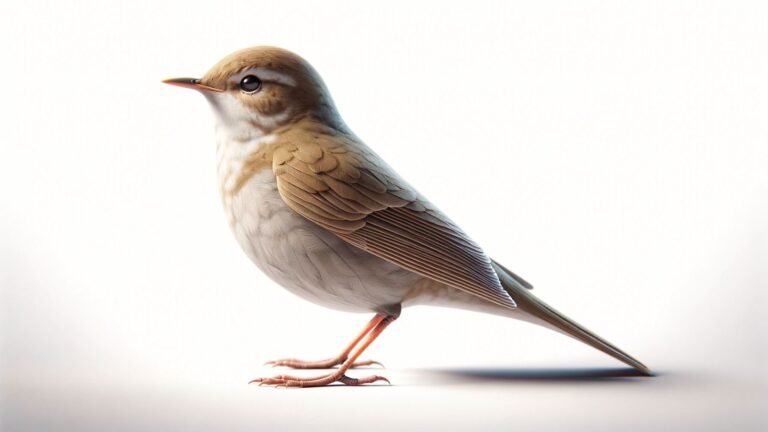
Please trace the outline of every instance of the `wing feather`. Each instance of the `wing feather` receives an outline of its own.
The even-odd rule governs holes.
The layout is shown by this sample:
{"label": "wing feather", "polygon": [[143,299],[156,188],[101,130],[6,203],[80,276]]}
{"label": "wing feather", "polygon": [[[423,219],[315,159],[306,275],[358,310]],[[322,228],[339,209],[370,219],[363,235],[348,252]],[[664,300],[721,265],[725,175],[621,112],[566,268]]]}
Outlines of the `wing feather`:
{"label": "wing feather", "polygon": [[277,178],[278,190],[288,206],[302,216],[332,232],[344,240],[375,255],[428,278],[471,293],[492,302],[508,307],[515,307],[514,301],[502,287],[488,257],[464,232],[405,182],[369,149],[352,137],[320,133],[317,127],[311,134],[286,132],[281,138],[285,143],[276,150],[273,159],[273,169]]}

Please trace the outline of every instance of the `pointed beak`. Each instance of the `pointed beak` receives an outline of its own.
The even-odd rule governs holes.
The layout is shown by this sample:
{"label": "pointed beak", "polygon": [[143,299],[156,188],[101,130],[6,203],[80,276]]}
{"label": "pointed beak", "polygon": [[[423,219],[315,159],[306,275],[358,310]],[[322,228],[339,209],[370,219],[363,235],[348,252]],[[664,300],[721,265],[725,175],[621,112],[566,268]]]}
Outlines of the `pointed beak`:
{"label": "pointed beak", "polygon": [[212,87],[208,86],[200,83],[200,80],[195,78],[172,78],[161,81],[164,83],[176,86],[182,87],[189,88],[202,91],[207,91],[222,92],[225,90]]}

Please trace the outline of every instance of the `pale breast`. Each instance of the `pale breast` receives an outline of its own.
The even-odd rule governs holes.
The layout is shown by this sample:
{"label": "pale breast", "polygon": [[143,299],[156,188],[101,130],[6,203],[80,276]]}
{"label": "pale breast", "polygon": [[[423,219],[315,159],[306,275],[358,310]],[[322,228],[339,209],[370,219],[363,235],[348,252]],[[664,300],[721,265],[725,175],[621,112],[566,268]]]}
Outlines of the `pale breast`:
{"label": "pale breast", "polygon": [[393,312],[417,283],[421,277],[349,244],[297,214],[286,205],[278,193],[275,177],[270,167],[265,167],[245,181],[239,189],[233,193],[224,192],[223,201],[231,227],[240,245],[256,265],[273,280],[295,294],[315,303],[340,310],[357,311]]}

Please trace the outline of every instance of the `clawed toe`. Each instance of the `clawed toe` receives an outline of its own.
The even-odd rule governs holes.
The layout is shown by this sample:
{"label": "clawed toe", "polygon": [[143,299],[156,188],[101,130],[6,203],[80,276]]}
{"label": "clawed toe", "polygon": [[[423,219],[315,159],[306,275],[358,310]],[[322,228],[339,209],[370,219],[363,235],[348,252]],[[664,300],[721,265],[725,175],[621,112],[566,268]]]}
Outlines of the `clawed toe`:
{"label": "clawed toe", "polygon": [[364,361],[356,362],[351,365],[350,367],[352,368],[356,368],[370,366],[374,365],[378,366],[382,368],[386,367],[381,363],[377,361],[373,360],[366,360]]}
{"label": "clawed toe", "polygon": [[383,381],[390,385],[392,384],[386,377],[375,375],[362,378],[352,378],[345,375],[338,379],[338,381],[346,385],[360,385],[373,383],[379,381]]}
{"label": "clawed toe", "polygon": [[[337,357],[319,361],[307,361],[290,358],[268,361],[263,365],[274,367],[285,367],[295,369],[329,369],[343,364],[347,357]],[[357,368],[375,365],[384,368],[383,364],[374,360],[366,360],[364,361],[354,362],[348,367],[353,368]]]}
{"label": "clawed toe", "polygon": [[279,375],[268,378],[257,378],[250,381],[249,384],[254,383],[261,385],[269,385],[277,387],[289,387],[294,388],[327,386],[337,382],[347,385],[354,386],[374,383],[380,381],[386,382],[391,385],[391,382],[385,377],[376,375],[360,378],[354,378],[346,376],[342,373],[337,372],[327,375],[315,377],[299,377],[287,375]]}
{"label": "clawed toe", "polygon": [[293,376],[287,375],[277,375],[277,376],[265,378],[257,378],[250,381],[249,380],[249,384],[258,383],[259,386],[264,385],[273,385],[277,386],[284,385],[287,381],[292,380],[300,380],[301,378]]}
{"label": "clawed toe", "polygon": [[[273,377],[252,379],[249,383],[257,383],[261,385],[269,385],[279,387],[318,387],[327,386],[337,382],[345,385],[354,386],[374,383],[381,381],[391,384],[387,378],[376,375],[360,378],[352,378],[345,375],[348,369],[355,367],[361,367],[375,365],[383,367],[381,363],[373,360],[357,361],[360,355],[381,333],[397,316],[386,316],[377,314],[366,327],[340,355],[330,359],[312,362],[289,358],[266,362],[266,365],[289,367],[299,369],[327,369],[338,365],[340,367],[327,375],[312,377],[299,377],[288,375],[278,375]],[[365,337],[364,342],[360,342]]]}
{"label": "clawed toe", "polygon": [[328,369],[341,364],[347,359],[344,357],[338,357],[317,361],[307,361],[291,358],[280,359],[266,362],[265,365],[276,367],[286,367],[296,369]]}

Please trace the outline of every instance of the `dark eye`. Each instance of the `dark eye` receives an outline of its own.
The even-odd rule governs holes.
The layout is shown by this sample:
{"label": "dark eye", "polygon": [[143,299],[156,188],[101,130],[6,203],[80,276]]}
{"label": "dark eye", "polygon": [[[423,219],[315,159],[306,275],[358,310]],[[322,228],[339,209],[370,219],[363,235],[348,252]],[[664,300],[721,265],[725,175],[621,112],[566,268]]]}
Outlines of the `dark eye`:
{"label": "dark eye", "polygon": [[240,88],[244,91],[250,93],[254,92],[260,89],[262,83],[260,79],[254,75],[246,75],[240,82]]}

